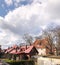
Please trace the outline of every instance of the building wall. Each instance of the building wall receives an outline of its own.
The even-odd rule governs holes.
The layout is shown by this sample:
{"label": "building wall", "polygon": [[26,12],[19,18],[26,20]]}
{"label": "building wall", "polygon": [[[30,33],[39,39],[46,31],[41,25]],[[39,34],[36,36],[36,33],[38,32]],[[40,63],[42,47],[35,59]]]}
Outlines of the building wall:
{"label": "building wall", "polygon": [[38,55],[46,55],[46,49],[45,48],[41,49],[39,49],[41,48],[37,49],[39,53]]}

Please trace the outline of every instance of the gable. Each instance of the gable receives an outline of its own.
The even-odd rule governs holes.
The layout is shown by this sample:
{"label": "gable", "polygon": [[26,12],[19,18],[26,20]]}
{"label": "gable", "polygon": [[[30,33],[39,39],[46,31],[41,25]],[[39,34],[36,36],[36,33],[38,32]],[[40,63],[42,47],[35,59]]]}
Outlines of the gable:
{"label": "gable", "polygon": [[33,47],[34,46],[37,48],[45,48],[48,44],[48,43],[47,39],[41,39],[43,40],[38,39],[33,43]]}
{"label": "gable", "polygon": [[38,51],[34,46],[30,52],[30,54],[35,55],[33,54],[38,54]]}

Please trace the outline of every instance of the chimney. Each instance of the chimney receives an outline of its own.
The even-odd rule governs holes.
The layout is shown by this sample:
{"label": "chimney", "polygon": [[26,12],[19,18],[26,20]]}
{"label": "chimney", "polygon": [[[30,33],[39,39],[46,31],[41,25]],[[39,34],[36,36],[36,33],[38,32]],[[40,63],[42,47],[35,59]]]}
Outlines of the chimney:
{"label": "chimney", "polygon": [[21,46],[20,47],[21,49]]}
{"label": "chimney", "polygon": [[27,50],[27,46],[26,44],[26,48]]}
{"label": "chimney", "polygon": [[18,49],[16,47],[16,53]]}
{"label": "chimney", "polygon": [[30,45],[31,47],[31,42]]}
{"label": "chimney", "polygon": [[21,52],[21,45],[19,48]]}

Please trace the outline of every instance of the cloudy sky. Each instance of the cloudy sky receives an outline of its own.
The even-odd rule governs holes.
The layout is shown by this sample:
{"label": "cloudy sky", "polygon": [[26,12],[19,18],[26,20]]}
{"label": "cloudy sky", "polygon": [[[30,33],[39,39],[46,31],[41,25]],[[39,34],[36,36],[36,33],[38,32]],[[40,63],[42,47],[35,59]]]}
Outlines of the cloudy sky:
{"label": "cloudy sky", "polygon": [[5,48],[12,45],[13,44],[19,43],[18,44],[21,42],[23,42],[22,37],[23,35],[27,33],[33,35],[37,35],[41,33],[41,29],[43,28],[43,29],[47,27],[45,26],[51,23],[59,24],[60,26],[60,0],[0,0],[0,44],[1,44],[3,48]]}

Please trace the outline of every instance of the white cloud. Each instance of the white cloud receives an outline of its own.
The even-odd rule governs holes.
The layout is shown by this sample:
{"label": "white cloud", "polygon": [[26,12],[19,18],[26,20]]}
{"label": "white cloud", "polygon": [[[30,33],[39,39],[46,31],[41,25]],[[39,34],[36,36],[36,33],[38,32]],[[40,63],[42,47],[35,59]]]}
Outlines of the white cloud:
{"label": "white cloud", "polygon": [[14,0],[18,3],[22,0]]}
{"label": "white cloud", "polygon": [[16,7],[18,7],[21,1],[22,0],[13,0],[15,8]]}
{"label": "white cloud", "polygon": [[[23,42],[21,38],[21,36],[14,35],[13,33],[8,31],[8,32],[5,30],[0,29],[0,45],[2,45],[2,48],[7,48],[9,45],[9,47],[13,45],[14,44],[20,44],[22,42]],[[17,42],[18,42],[18,43],[17,43]]]}
{"label": "white cloud", "polygon": [[[40,28],[40,26],[42,23],[40,21],[40,15],[44,16],[43,15],[45,14],[42,14],[43,10],[42,12],[42,7],[38,2],[37,4],[33,4],[25,6],[20,7],[15,9],[14,11],[10,11],[5,17],[5,20],[10,27],[11,25],[10,30],[12,31],[20,34],[23,33],[23,34],[27,32],[31,32],[30,33],[37,30],[34,29],[36,28]],[[11,28],[12,26],[14,29],[13,31]],[[43,22],[43,24],[44,24],[44,23]],[[8,28],[9,28],[9,27],[8,26]],[[35,30],[32,30],[33,29]]]}
{"label": "white cloud", "polygon": [[15,7],[19,7],[20,5],[24,5],[25,1],[27,3],[29,3],[33,0],[27,1],[29,0],[4,0],[5,2],[5,4],[9,5],[7,6],[14,5]]}
{"label": "white cloud", "polygon": [[[59,24],[58,20],[60,19],[60,0],[49,0],[47,4],[46,11],[46,12],[49,16],[50,20],[53,20],[57,23],[58,22]],[[57,20],[57,22],[56,21],[55,20]]]}
{"label": "white cloud", "polygon": [[13,1],[11,0],[5,0],[5,3],[10,6],[11,5],[13,4]]}
{"label": "white cloud", "polygon": [[30,4],[34,1],[32,0],[4,0],[5,4],[9,5],[7,6],[13,5],[15,8],[20,6],[23,5],[27,4],[25,5]]}
{"label": "white cloud", "polygon": [[[15,40],[14,37],[15,36],[17,35],[16,39],[19,39],[20,36],[26,33],[35,34],[39,34],[40,30],[41,30],[41,26],[43,25],[47,25],[49,23],[53,21],[55,23],[59,22],[57,23],[60,24],[59,20],[60,22],[60,8],[59,4],[60,6],[60,1],[58,0],[52,0],[54,1],[50,0],[46,1],[48,0],[42,0],[42,3],[41,0],[32,0],[34,1],[30,4],[24,6],[24,5],[17,8],[14,9],[16,10],[10,11],[8,13],[4,18],[0,17],[1,25],[0,23],[1,28],[2,28],[10,34],[11,37],[10,38],[8,34],[7,38],[8,36],[10,39],[10,41],[9,42],[13,40]],[[20,0],[17,1],[19,2]]]}

